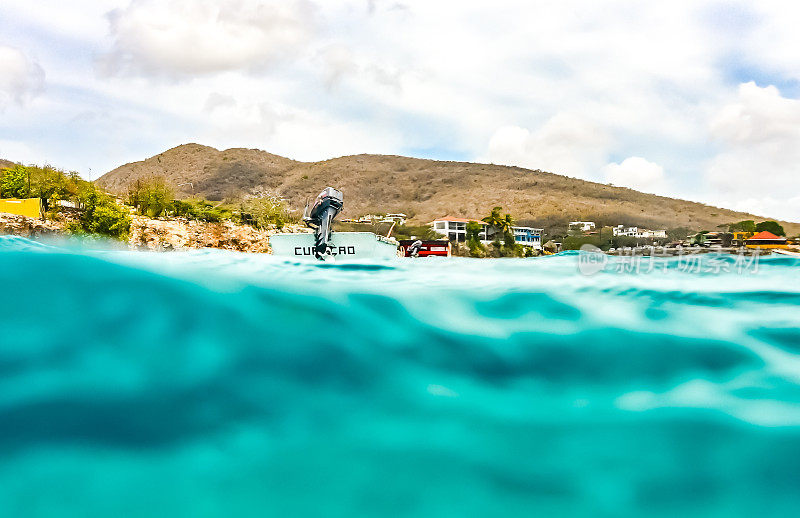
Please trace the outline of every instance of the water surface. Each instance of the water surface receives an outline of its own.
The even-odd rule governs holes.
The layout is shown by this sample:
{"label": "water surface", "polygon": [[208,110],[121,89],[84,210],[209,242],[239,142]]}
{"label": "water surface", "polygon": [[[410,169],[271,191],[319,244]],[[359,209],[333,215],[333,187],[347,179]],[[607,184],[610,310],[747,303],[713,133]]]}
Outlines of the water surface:
{"label": "water surface", "polygon": [[684,259],[657,259],[634,268],[615,257],[593,276],[579,273],[580,254],[513,260],[432,259],[334,265],[285,261],[275,257],[210,250],[161,254],[71,249],[0,236],[0,508],[3,516],[27,517],[500,516],[717,517],[798,516],[800,508],[800,262],[789,258],[761,258],[756,266],[737,264],[735,257],[705,256],[688,267]]}

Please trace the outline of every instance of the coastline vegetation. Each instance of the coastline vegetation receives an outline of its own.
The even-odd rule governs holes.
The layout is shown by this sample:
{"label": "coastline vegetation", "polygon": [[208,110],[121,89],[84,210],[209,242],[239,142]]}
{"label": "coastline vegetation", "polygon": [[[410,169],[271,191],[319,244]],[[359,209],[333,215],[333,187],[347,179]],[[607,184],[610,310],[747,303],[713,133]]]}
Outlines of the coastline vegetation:
{"label": "coastline vegetation", "polygon": [[10,167],[0,170],[0,198],[39,198],[45,216],[51,219],[57,218],[61,212],[71,209],[79,210],[80,215],[68,224],[68,230],[75,234],[95,234],[124,240],[129,231],[131,220],[127,210],[112,197],[98,189],[93,183],[82,179],[76,172],[65,172],[47,165],[41,167],[16,164]]}
{"label": "coastline vegetation", "polygon": [[194,220],[209,222],[218,222],[232,218],[232,211],[220,203],[214,204],[203,199],[191,200],[179,200],[174,198],[174,191],[162,176],[154,176],[149,178],[136,180],[128,186],[127,197],[127,204],[134,208],[138,214],[152,218],[167,217],[179,217]]}
{"label": "coastline vegetation", "polygon": [[0,198],[15,198],[20,199],[39,198],[45,218],[67,220],[66,227],[68,232],[77,235],[97,235],[123,240],[129,235],[132,221],[131,211],[151,218],[174,217],[213,223],[218,223],[227,220],[261,229],[272,227],[281,228],[297,220],[280,197],[265,191],[254,192],[237,204],[212,203],[204,199],[180,200],[174,198],[174,190],[163,177],[156,176],[132,182],[128,189],[126,199],[118,200],[97,187],[93,182],[84,180],[75,172],[67,172],[48,166],[25,166],[16,164],[0,170]]}

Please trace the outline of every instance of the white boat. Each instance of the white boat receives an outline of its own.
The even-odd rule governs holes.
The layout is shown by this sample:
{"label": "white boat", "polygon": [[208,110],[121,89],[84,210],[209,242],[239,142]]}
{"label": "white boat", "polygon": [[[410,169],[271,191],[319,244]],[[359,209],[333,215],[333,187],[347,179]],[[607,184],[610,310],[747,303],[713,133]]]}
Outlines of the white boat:
{"label": "white boat", "polygon": [[[368,232],[332,232],[329,247],[329,254],[338,261],[345,260],[382,259],[396,258],[398,254],[398,245],[396,241]],[[289,234],[276,234],[271,236],[269,241],[274,255],[299,259],[318,260],[314,253],[315,241],[315,233],[291,233]]]}
{"label": "white boat", "polygon": [[314,233],[277,234],[270,237],[270,245],[274,255],[302,259],[312,259],[325,261],[336,260],[384,259],[398,257],[398,242],[393,239],[366,232],[345,232],[337,233],[332,231],[333,222],[343,207],[343,192],[328,186],[317,197],[313,206],[306,205],[302,220],[312,229]]}

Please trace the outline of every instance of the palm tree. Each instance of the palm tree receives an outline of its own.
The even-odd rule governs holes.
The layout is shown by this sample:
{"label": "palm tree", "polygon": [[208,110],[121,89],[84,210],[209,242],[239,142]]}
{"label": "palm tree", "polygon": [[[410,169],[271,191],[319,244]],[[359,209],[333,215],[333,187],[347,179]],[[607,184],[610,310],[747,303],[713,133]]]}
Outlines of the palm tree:
{"label": "palm tree", "polygon": [[481,220],[493,227],[498,228],[502,225],[503,217],[501,213],[502,207],[497,206],[493,208],[489,216],[487,216]]}
{"label": "palm tree", "polygon": [[[482,219],[489,227],[495,230],[495,235],[502,231],[505,223],[505,218],[501,215],[502,207],[497,206],[493,208],[489,216]],[[487,228],[487,240],[489,237]]]}
{"label": "palm tree", "polygon": [[500,227],[499,228],[503,235],[504,245],[516,253],[516,242],[514,234],[513,227],[514,222],[512,217],[510,214],[506,214],[503,219]]}
{"label": "palm tree", "polygon": [[504,218],[501,220],[501,224],[498,227],[504,234],[512,231],[512,229],[514,222],[512,216],[509,214],[505,214]]}

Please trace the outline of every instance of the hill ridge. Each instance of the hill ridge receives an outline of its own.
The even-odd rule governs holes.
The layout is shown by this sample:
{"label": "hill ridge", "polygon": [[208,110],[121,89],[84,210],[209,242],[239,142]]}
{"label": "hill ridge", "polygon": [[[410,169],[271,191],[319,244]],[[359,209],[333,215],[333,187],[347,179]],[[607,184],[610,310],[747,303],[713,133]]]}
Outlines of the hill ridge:
{"label": "hill ridge", "polygon": [[[222,150],[195,143],[181,144],[149,158],[120,166],[100,177],[96,182],[111,192],[124,193],[132,181],[154,175],[164,176],[175,188],[177,197],[204,197],[211,200],[236,199],[256,189],[273,190],[285,197],[292,208],[299,209],[323,188],[330,185],[343,190],[345,197],[344,217],[351,217],[371,213],[405,212],[417,223],[426,223],[442,215],[481,217],[499,204],[521,222],[543,227],[564,226],[568,221],[592,220],[602,224],[620,224],[653,228],[671,228],[684,227],[694,230],[714,230],[719,225],[749,219],[763,220],[768,218],[694,202],[564,176],[540,170],[513,166],[405,157],[397,155],[362,154],[336,157],[316,162],[302,162],[257,149],[233,148]],[[790,234],[800,234],[800,223],[782,222]]]}

